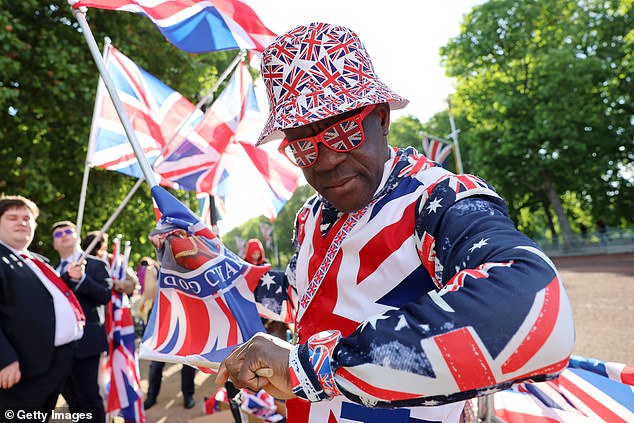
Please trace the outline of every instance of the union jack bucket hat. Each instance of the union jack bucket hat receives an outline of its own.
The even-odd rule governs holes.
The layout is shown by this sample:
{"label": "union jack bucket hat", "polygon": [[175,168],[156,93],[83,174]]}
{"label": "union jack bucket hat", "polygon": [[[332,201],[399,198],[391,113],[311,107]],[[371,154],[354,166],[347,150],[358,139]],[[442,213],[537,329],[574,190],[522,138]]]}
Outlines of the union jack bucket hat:
{"label": "union jack bucket hat", "polygon": [[388,103],[392,109],[400,109],[406,106],[409,101],[395,93],[379,80],[374,71],[371,60],[362,42],[355,32],[345,27],[324,23],[313,23],[298,27],[279,37],[262,52],[261,73],[265,83],[270,109],[270,114],[258,140],[258,145],[284,137],[283,130],[309,124],[371,104]]}

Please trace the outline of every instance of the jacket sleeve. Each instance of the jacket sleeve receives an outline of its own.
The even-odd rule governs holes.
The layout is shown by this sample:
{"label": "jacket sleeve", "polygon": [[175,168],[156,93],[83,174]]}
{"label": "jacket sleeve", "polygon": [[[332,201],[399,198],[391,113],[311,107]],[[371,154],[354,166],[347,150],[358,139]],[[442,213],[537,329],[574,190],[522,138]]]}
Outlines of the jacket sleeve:
{"label": "jacket sleeve", "polygon": [[317,402],[341,394],[356,402],[377,407],[395,407],[444,404],[504,389],[521,380],[547,380],[556,377],[565,367],[575,342],[572,315],[564,288],[552,263],[534,243],[515,228],[502,201],[492,197],[467,197],[444,209],[423,204],[418,210],[416,232],[417,246],[422,263],[439,287],[416,301],[366,320],[350,336],[330,342],[331,347],[324,347],[328,334],[318,334],[292,351],[290,364],[296,395]]}
{"label": "jacket sleeve", "polygon": [[[8,338],[7,338],[2,325],[0,325],[0,370],[10,364],[19,359],[16,351],[15,351]],[[3,295],[5,287],[2,285],[6,284],[6,279],[4,274],[4,270],[2,266],[0,266],[0,312],[3,307],[11,307],[11,305],[7,303],[3,304],[4,300]]]}
{"label": "jacket sleeve", "polygon": [[65,272],[62,277],[69,287],[75,291],[82,294],[87,297],[96,304],[107,304],[111,298],[111,290],[112,280],[106,264],[100,260],[88,258],[90,261],[91,270],[86,272],[84,278],[80,282],[76,282],[69,278],[68,272]]}

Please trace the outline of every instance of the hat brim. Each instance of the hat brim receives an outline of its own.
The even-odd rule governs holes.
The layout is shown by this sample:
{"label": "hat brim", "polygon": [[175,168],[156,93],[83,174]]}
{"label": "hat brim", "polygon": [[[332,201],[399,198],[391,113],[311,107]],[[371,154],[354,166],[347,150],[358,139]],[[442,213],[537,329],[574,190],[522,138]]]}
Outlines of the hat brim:
{"label": "hat brim", "polygon": [[[311,124],[318,121],[342,114],[370,104],[389,103],[391,111],[404,108],[410,101],[398,95],[381,82],[376,81],[371,89],[367,89],[356,97],[354,92],[349,96],[356,99],[352,101],[342,101],[341,97],[334,97],[322,92],[320,97],[330,99],[319,107],[306,108],[302,101],[303,96],[297,96],[286,102],[281,103],[274,109],[270,111],[269,116],[256,144],[258,146],[284,137],[284,130]],[[307,113],[302,114],[302,110],[306,109]]]}

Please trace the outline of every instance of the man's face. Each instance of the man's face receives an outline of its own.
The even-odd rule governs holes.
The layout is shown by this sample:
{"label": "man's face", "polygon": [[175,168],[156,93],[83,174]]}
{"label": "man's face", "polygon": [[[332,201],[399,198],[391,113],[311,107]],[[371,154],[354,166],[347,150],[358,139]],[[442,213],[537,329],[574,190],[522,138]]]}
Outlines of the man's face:
{"label": "man's face", "polygon": [[0,241],[17,250],[22,250],[28,247],[33,239],[34,233],[37,226],[34,215],[27,207],[18,207],[8,209],[0,218]]}
{"label": "man's face", "polygon": [[[335,152],[319,142],[317,161],[311,166],[302,168],[305,178],[312,187],[338,210],[344,212],[355,212],[370,203],[382,177],[384,165],[389,157],[386,135],[389,127],[389,108],[379,105],[363,120],[364,140],[362,144],[353,150],[346,152]],[[284,130],[287,139],[291,141],[316,135],[338,122],[360,113],[360,109],[300,127]]]}
{"label": "man's face", "polygon": [[77,236],[76,232],[74,228],[70,226],[60,226],[55,229],[52,234],[53,242],[53,246],[55,250],[59,252],[62,251],[66,252],[74,249],[77,243]]}

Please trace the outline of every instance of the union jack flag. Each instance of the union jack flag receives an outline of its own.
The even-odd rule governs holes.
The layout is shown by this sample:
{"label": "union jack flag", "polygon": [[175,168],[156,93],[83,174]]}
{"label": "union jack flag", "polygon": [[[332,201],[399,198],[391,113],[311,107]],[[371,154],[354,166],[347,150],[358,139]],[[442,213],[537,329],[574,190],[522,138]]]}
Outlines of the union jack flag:
{"label": "union jack flag", "polygon": [[159,290],[143,338],[140,356],[145,359],[185,363],[202,367],[212,367],[223,360],[233,347],[245,341],[259,331],[264,331],[254,300],[253,291],[261,276],[268,270],[270,266],[252,266],[227,249],[207,226],[203,224],[197,216],[161,187],[155,185],[152,189],[152,195],[163,215],[151,235],[161,266],[159,274]]}
{"label": "union jack flag", "polygon": [[445,142],[427,135],[424,135],[422,141],[423,152],[425,156],[431,160],[440,164],[444,167],[447,159],[449,155],[452,151],[454,147],[454,144]]}
{"label": "union jack flag", "polygon": [[235,239],[237,254],[241,257],[245,257],[246,251],[246,240],[240,237],[235,237]]}
{"label": "union jack flag", "polygon": [[511,389],[495,393],[493,397],[496,416],[508,423],[539,422],[629,422],[634,421],[634,399],[633,382],[634,368],[620,363],[605,362],[578,356],[572,356],[567,368],[557,379],[546,382],[518,384]]}
{"label": "union jack flag", "polygon": [[273,423],[283,421],[285,421],[284,416],[277,412],[278,408],[273,397],[264,390],[254,392],[246,388],[243,388],[240,393],[240,408],[250,415],[253,415],[267,423]]}
{"label": "union jack flag", "polygon": [[[265,115],[261,113],[252,79],[245,64],[240,63],[227,86],[187,139],[177,143],[173,150],[156,168],[159,173],[186,189],[198,192],[208,192],[223,203],[226,219],[237,219],[236,216],[242,216],[242,220],[234,223],[239,224],[252,217],[263,215],[273,220],[298,186],[301,172],[276,151],[275,147],[265,146],[257,149],[254,144],[260,129],[264,125]],[[249,204],[248,212],[245,212],[244,204]]]}
{"label": "union jack flag", "polygon": [[[202,113],[187,99],[144,70],[115,48],[107,45],[104,62],[148,162],[153,163],[159,158],[161,151],[172,139],[177,142],[190,132],[194,123],[202,117]],[[101,79],[98,86],[89,142],[87,165],[116,171],[135,177],[141,177],[142,173],[118,115]],[[164,186],[173,186],[173,184],[154,173]]]}
{"label": "union jack flag", "polygon": [[273,247],[273,225],[268,224],[264,222],[260,223],[260,228],[264,242],[265,245],[267,249],[272,249]]}
{"label": "union jack flag", "polygon": [[167,40],[177,47],[191,53],[199,53],[233,49],[242,49],[260,52],[275,39],[275,33],[268,29],[245,0],[151,0],[147,1],[135,0],[81,0],[71,2],[75,8],[83,6],[114,10],[122,10],[144,15],[152,21]]}
{"label": "union jack flag", "polygon": [[122,236],[119,234],[113,241],[113,249],[110,260],[110,268],[111,278],[122,281],[126,279],[126,272],[128,264],[130,252],[131,251],[130,242],[126,242],[122,254],[121,249]]}
{"label": "union jack flag", "polygon": [[109,353],[107,362],[105,366],[105,371],[109,376],[109,385],[106,412],[112,415],[118,414],[126,420],[141,423],[146,421],[143,405],[143,393],[140,382],[138,362],[135,356],[134,326],[127,296],[119,292],[112,291],[112,300],[107,306],[106,326],[109,342]]}

